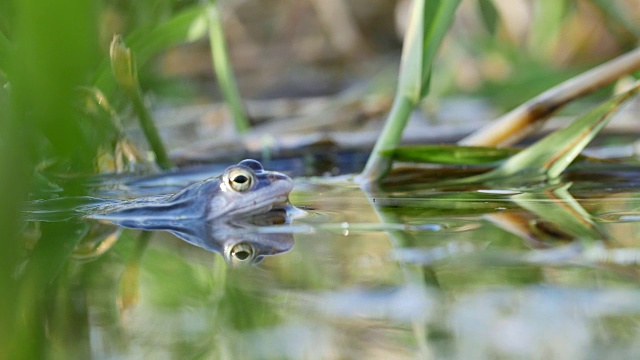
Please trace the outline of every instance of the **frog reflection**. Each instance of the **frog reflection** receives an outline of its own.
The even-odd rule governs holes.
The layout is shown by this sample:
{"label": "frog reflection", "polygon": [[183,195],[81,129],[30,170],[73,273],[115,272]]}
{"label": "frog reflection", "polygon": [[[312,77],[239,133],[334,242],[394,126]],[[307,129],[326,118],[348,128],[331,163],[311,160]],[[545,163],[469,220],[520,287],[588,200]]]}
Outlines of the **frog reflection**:
{"label": "frog reflection", "polygon": [[291,218],[285,208],[277,208],[262,214],[241,217],[216,219],[208,221],[202,221],[195,219],[191,219],[180,221],[163,220],[149,221],[142,223],[128,223],[123,225],[135,229],[159,231],[166,231],[191,244],[212,252],[220,253],[228,264],[235,265],[256,264],[262,261],[265,256],[276,255],[289,251],[294,245],[293,233],[287,232],[264,232],[265,226],[288,224]]}
{"label": "frog reflection", "polygon": [[266,213],[233,219],[227,218],[208,221],[189,220],[180,222],[158,221],[139,228],[147,230],[161,230],[169,232],[187,242],[212,252],[220,253],[227,263],[234,265],[255,264],[260,262],[267,256],[280,254],[288,251],[293,247],[294,241],[293,234],[289,232],[264,232],[265,226],[288,223],[290,219],[285,209],[275,209]]}
{"label": "frog reflection", "polygon": [[221,176],[196,183],[175,194],[146,197],[130,200],[114,200],[83,208],[86,218],[110,222],[123,227],[146,230],[162,230],[167,231],[190,243],[208,250],[221,253],[230,264],[247,263],[256,263],[262,260],[264,256],[278,254],[289,250],[293,245],[293,236],[289,233],[259,233],[259,226],[289,223],[289,213],[296,210],[288,201],[288,196],[293,186],[293,181],[286,175],[271,171],[265,171],[260,163],[254,160],[245,160],[235,165],[228,167]]}

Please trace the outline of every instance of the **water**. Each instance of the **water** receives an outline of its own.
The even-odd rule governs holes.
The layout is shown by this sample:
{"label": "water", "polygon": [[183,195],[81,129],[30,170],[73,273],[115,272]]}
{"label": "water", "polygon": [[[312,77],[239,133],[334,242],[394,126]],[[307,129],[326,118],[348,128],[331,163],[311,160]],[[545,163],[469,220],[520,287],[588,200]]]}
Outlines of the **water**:
{"label": "water", "polygon": [[[236,239],[255,244],[272,245],[253,266],[242,266],[205,248],[192,245],[167,232],[155,232],[140,240],[140,232],[104,225],[101,240],[72,255],[72,260],[61,271],[51,298],[50,353],[55,357],[140,358],[192,357],[241,359],[304,358],[443,358],[466,359],[516,358],[575,359],[632,358],[639,350],[640,291],[638,285],[640,198],[637,169],[630,167],[592,167],[575,171],[555,184],[532,184],[526,187],[473,186],[450,188],[432,186],[424,172],[410,172],[394,177],[377,192],[366,193],[347,181],[318,178],[297,178],[290,202],[306,211],[307,216],[292,218],[282,211],[240,228],[212,228],[207,231],[217,244]],[[152,181],[127,179],[126,186],[111,187],[108,194],[126,196],[175,191],[174,175]],[[69,220],[69,212],[58,218]]]}

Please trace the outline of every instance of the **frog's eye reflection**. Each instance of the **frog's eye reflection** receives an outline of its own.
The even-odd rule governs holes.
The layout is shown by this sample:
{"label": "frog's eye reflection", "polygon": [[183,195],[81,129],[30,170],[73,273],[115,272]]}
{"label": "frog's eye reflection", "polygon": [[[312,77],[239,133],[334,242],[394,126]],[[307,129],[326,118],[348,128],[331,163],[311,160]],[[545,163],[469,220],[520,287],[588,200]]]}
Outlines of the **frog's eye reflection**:
{"label": "frog's eye reflection", "polygon": [[229,253],[233,261],[243,262],[249,260],[253,258],[254,251],[253,247],[249,244],[244,243],[235,244],[231,249]]}
{"label": "frog's eye reflection", "polygon": [[243,192],[251,188],[254,179],[253,175],[250,171],[243,169],[233,169],[228,173],[227,180],[228,185],[234,190],[239,192]]}

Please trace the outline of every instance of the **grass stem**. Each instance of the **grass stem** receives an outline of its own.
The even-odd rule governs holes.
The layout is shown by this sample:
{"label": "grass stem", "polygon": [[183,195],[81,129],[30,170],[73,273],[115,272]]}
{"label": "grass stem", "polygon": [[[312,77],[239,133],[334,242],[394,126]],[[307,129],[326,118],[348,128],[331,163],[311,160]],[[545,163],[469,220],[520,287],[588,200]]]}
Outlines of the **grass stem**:
{"label": "grass stem", "polygon": [[228,55],[222,26],[219,12],[214,2],[207,8],[210,43],[214,70],[223,96],[232,115],[235,126],[238,133],[246,133],[250,128],[250,124],[233,74]]}
{"label": "grass stem", "polygon": [[364,187],[381,179],[390,169],[392,159],[381,152],[395,148],[400,142],[403,132],[414,107],[428,94],[432,64],[438,49],[451,23],[460,0],[414,0],[412,7],[410,21],[404,39],[398,86],[392,107],[388,116],[381,134],[374,147],[364,170],[356,180]]}
{"label": "grass stem", "polygon": [[146,138],[150,145],[155,155],[156,162],[159,167],[164,170],[168,170],[174,167],[173,163],[170,159],[157,129],[150,113],[145,103],[141,92],[139,88],[131,97],[132,104]]}
{"label": "grass stem", "polygon": [[120,85],[131,102],[138,118],[144,134],[155,155],[156,162],[164,171],[173,168],[173,164],[170,159],[150,113],[144,101],[143,94],[137,76],[136,64],[130,49],[125,44],[121,37],[116,34],[111,44],[110,50],[111,66],[116,82]]}
{"label": "grass stem", "polygon": [[487,126],[482,128],[461,140],[458,144],[468,146],[508,146],[514,144],[528,135],[538,128],[549,115],[569,102],[593,92],[615,81],[625,75],[640,70],[640,47],[634,50],[609,61],[568,80],[546,91],[502,116]]}
{"label": "grass stem", "polygon": [[368,161],[362,173],[358,176],[357,181],[362,184],[367,184],[382,178],[386,173],[390,167],[392,157],[383,155],[382,152],[389,150],[397,146],[401,139],[404,128],[415,105],[408,97],[400,96],[396,96],[393,103],[381,134],[377,141],[371,153]]}

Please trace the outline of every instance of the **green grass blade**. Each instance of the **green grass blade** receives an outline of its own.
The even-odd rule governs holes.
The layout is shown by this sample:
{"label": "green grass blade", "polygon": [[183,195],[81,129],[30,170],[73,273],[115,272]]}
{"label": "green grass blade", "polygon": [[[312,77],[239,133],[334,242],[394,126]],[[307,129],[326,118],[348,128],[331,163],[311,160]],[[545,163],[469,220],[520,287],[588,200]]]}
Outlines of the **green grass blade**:
{"label": "green grass blade", "polygon": [[202,39],[206,36],[206,17],[204,13],[204,7],[198,4],[184,9],[165,22],[150,30],[142,28],[132,32],[126,39],[127,43],[136,51],[137,57],[146,61],[159,52],[177,44],[193,42]]}
{"label": "green grass blade", "polygon": [[172,168],[173,164],[170,159],[150,113],[145,103],[138,80],[137,74],[136,63],[130,49],[125,45],[123,41],[119,36],[115,36],[111,44],[110,54],[112,69],[116,81],[121,87],[131,102],[145,136],[155,155],[156,162],[160,168],[167,170]]}
{"label": "green grass blade", "polygon": [[[43,251],[39,258],[24,259],[25,240],[21,235],[20,211],[29,192],[36,190],[31,185],[31,176],[34,166],[48,159],[64,161],[70,174],[92,172],[96,146],[88,141],[82,129],[82,119],[74,107],[75,89],[86,81],[98,56],[96,43],[98,15],[97,3],[79,0],[61,0],[53,2],[43,2],[34,0],[4,2],[12,9],[11,44],[8,52],[1,57],[11,89],[5,93],[9,100],[5,103],[10,109],[1,109],[0,132],[3,141],[0,145],[0,186],[3,202],[0,212],[0,232],[3,240],[0,245],[0,291],[3,295],[0,301],[0,347],[4,358],[45,358],[44,349],[50,334],[46,334],[47,322],[43,315],[50,301],[44,294],[48,285],[45,276],[51,276],[66,260],[65,252],[71,252],[74,235],[73,231],[51,232],[44,228],[36,246],[54,248],[52,252]],[[64,190],[80,192],[84,190],[70,185]],[[26,267],[34,271],[21,276]]]}
{"label": "green grass blade", "polygon": [[427,93],[432,63],[441,42],[450,25],[460,0],[416,0],[413,4],[409,26],[405,37],[401,62],[398,87],[391,110],[386,120],[383,130],[376,143],[364,170],[357,180],[363,184],[369,184],[378,180],[385,175],[391,164],[390,158],[383,155],[382,151],[394,148],[398,145],[409,117],[415,106]]}
{"label": "green grass blade", "polygon": [[[383,151],[388,150],[394,147],[398,144],[407,121],[415,105],[407,98],[401,96],[396,96],[393,103],[381,135],[377,140],[365,167],[358,179],[359,182],[365,185],[376,181],[382,178],[388,170],[391,164],[391,158],[387,156],[383,155]],[[394,121],[390,119],[401,119]]]}
{"label": "green grass blade", "polygon": [[422,81],[424,74],[430,70],[422,68],[424,53],[424,40],[426,36],[425,17],[428,16],[425,12],[425,0],[414,1],[408,28],[404,39],[398,86],[396,97],[406,97],[411,103],[416,104],[420,99],[420,95],[422,91]]}
{"label": "green grass blade", "polygon": [[423,41],[421,89],[419,101],[423,99],[428,94],[432,64],[440,45],[452,22],[457,8],[461,0],[431,0],[426,2],[425,7],[425,12],[423,24],[423,29],[424,36]]}
{"label": "green grass blade", "polygon": [[499,18],[499,14],[495,6],[491,0],[480,0],[478,1],[480,15],[483,22],[488,31],[492,36],[496,33],[500,19]]}
{"label": "green grass blade", "polygon": [[406,146],[384,151],[381,154],[391,157],[395,161],[419,162],[423,163],[440,164],[463,165],[483,165],[495,163],[503,160],[518,153],[521,149],[472,146],[444,145],[419,145],[417,146]]}
{"label": "green grass blade", "polygon": [[[53,303],[52,294],[60,284],[59,280],[65,272],[70,257],[77,244],[87,233],[91,225],[84,222],[44,222],[39,224],[42,237],[37,243],[35,247],[29,254],[28,261],[20,273],[19,281],[22,285],[19,295],[21,300],[18,311],[20,315],[18,336],[22,337],[22,344],[14,343],[18,348],[11,352],[12,358],[47,358],[43,354],[47,352],[48,338],[45,333],[51,330],[50,325],[51,318],[47,317],[46,310]],[[41,346],[35,346],[39,342]]]}
{"label": "green grass blade", "polygon": [[225,42],[223,29],[219,12],[216,5],[212,4],[207,8],[209,32],[214,71],[218,80],[220,89],[232,115],[236,129],[240,133],[244,133],[250,129],[250,125],[235,79],[228,56]]}
{"label": "green grass blade", "polygon": [[640,81],[634,87],[626,92],[607,101],[588,113],[579,117],[575,121],[565,128],[554,132],[509,159],[503,165],[492,171],[478,176],[475,180],[485,181],[518,175],[534,177],[542,176],[548,179],[557,178],[571,163],[588,144],[606,125],[616,111],[640,90]]}
{"label": "green grass blade", "polygon": [[566,12],[567,5],[566,0],[539,0],[534,3],[534,8],[535,14],[531,28],[536,30],[530,32],[529,41],[529,50],[533,55],[543,59],[550,56],[562,27]]}
{"label": "green grass blade", "polygon": [[427,94],[432,62],[448,29],[460,0],[416,0],[412,11],[409,26],[405,37],[402,56],[402,62],[399,76],[398,95],[406,97],[416,105]]}
{"label": "green grass blade", "polygon": [[[135,54],[138,66],[144,66],[155,55],[162,51],[179,44],[196,41],[203,38],[206,34],[206,16],[203,5],[198,4],[184,9],[165,22],[152,29],[146,28],[141,28],[134,31],[125,37],[125,41]],[[112,76],[109,61],[105,60],[100,66],[93,84],[110,97],[115,89],[116,85]]]}
{"label": "green grass blade", "polygon": [[8,57],[9,59],[10,48],[11,50],[11,44],[7,37],[0,30],[0,72],[6,72],[7,62]]}

